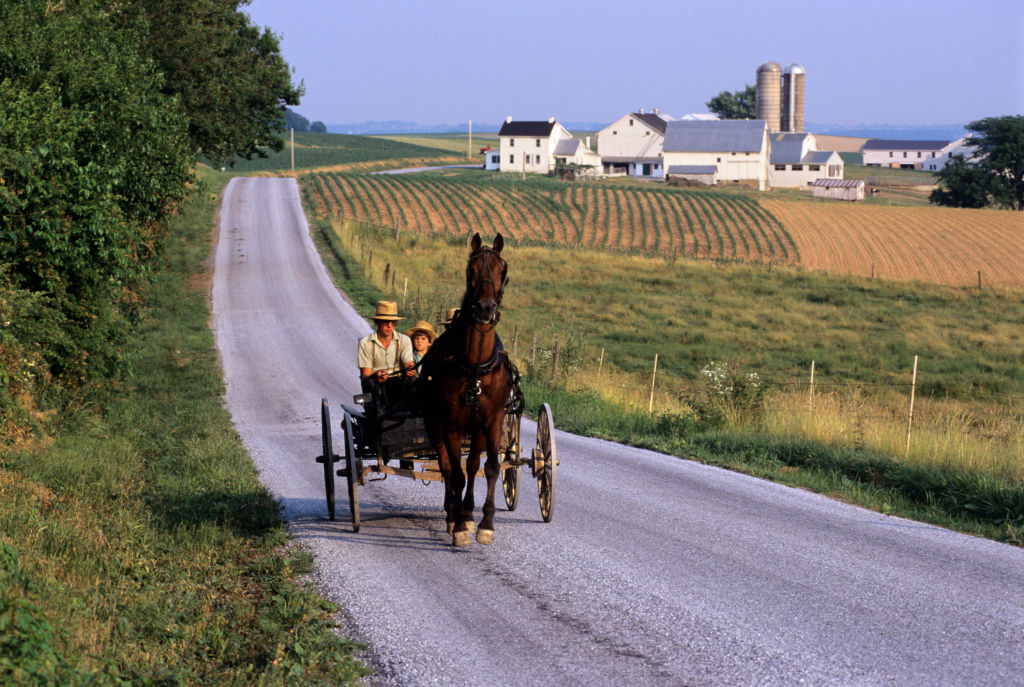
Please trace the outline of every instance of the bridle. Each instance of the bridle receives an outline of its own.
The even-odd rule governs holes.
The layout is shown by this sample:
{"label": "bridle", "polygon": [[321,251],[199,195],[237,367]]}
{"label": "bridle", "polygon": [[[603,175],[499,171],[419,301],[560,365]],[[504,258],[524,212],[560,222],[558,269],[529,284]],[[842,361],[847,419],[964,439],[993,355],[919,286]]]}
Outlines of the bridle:
{"label": "bridle", "polygon": [[[472,253],[467,268],[467,291],[472,293],[473,301],[470,305],[470,313],[473,323],[479,325],[496,325],[500,318],[500,308],[504,289],[508,282],[507,271],[507,262],[497,253],[490,248],[485,246]],[[485,284],[490,284],[494,293],[495,309],[489,317],[483,317],[481,313],[480,300],[481,293]],[[493,272],[488,263],[492,256],[499,261],[501,268],[501,286],[497,285],[492,277]],[[483,259],[485,264],[481,270],[482,275],[478,282],[472,283],[472,269],[474,261]]]}

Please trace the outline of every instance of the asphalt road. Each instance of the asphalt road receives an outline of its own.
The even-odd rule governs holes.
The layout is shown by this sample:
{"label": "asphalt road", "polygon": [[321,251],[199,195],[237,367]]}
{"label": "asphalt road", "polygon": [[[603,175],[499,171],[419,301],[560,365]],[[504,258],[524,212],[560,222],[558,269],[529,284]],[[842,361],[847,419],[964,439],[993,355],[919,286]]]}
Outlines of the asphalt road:
{"label": "asphalt road", "polygon": [[[213,289],[214,325],[226,381],[226,405],[267,486],[279,498],[295,538],[316,555],[318,588],[344,609],[339,618],[345,632],[368,645],[364,658],[378,669],[370,684],[408,685],[1024,685],[1024,553],[1021,549],[845,505],[817,495],[655,453],[556,432],[559,467],[554,522],[541,522],[534,480],[524,473],[519,509],[509,513],[499,498],[494,546],[452,550],[441,513],[442,487],[393,477],[360,490],[363,525],[358,535],[350,531],[344,482],[339,479],[339,520],[327,521],[321,469],[313,460],[320,451],[319,400],[346,401],[357,391],[356,340],[370,330],[332,285],[311,243],[294,179],[238,178],[223,194]],[[523,447],[534,446],[533,425],[523,422]],[[514,286],[515,248],[506,251]]]}

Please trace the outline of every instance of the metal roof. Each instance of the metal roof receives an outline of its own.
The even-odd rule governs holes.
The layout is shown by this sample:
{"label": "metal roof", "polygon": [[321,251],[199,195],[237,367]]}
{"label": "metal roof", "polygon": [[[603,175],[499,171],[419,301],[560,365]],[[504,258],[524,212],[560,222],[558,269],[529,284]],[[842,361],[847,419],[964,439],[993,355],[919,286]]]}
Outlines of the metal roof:
{"label": "metal roof", "polygon": [[826,164],[836,152],[834,151],[809,151],[800,162],[804,164]]}
{"label": "metal roof", "polygon": [[862,150],[916,150],[926,151],[939,150],[948,145],[950,141],[924,140],[900,140],[878,139],[870,139],[864,145]]}
{"label": "metal roof", "polygon": [[575,155],[578,149],[584,143],[578,139],[562,139],[557,142],[553,154],[560,156],[571,156]]}
{"label": "metal roof", "polygon": [[549,137],[556,124],[554,121],[520,121],[504,122],[499,132],[499,136],[518,136]]}
{"label": "metal roof", "polygon": [[667,170],[669,174],[715,174],[717,171],[717,165],[672,165]]}
{"label": "metal roof", "polygon": [[798,164],[802,162],[802,157],[805,141],[812,134],[806,133],[772,133],[770,137],[771,146],[770,163],[775,164]]}
{"label": "metal roof", "polygon": [[814,186],[830,188],[854,188],[865,185],[864,179],[816,179],[809,185]]}
{"label": "metal roof", "polygon": [[666,129],[667,121],[661,117],[659,113],[632,113],[633,117],[641,121],[659,133],[664,134]]}
{"label": "metal roof", "polygon": [[767,125],[764,120],[729,120],[707,121],[689,121],[676,120],[667,123],[663,152],[760,152]]}

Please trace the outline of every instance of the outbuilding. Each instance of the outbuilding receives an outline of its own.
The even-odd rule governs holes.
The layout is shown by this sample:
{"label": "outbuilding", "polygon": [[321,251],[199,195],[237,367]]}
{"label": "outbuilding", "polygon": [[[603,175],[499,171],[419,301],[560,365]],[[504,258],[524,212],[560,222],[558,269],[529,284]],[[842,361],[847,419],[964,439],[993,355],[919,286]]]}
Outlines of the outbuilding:
{"label": "outbuilding", "polygon": [[815,197],[852,201],[864,200],[865,194],[865,183],[863,179],[818,179],[811,183],[812,190]]}

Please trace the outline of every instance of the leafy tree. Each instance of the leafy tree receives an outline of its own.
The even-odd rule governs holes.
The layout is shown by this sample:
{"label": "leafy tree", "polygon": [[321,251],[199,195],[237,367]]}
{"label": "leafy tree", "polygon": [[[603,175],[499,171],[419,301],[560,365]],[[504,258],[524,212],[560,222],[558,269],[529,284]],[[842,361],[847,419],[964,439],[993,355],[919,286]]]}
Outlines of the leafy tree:
{"label": "leafy tree", "polygon": [[291,84],[291,71],[281,54],[278,37],[270,31],[253,26],[248,15],[239,10],[251,0],[128,0],[121,5],[123,22],[131,22],[140,19],[148,23],[148,34],[141,48],[165,76],[163,92],[177,101],[188,123],[189,135],[198,154],[216,163],[231,163],[237,158],[266,157],[265,149],[281,151],[285,142],[278,134],[285,131],[285,106],[298,104],[304,86]]}
{"label": "leafy tree", "polygon": [[747,85],[743,90],[734,92],[722,91],[705,104],[709,111],[724,119],[756,119],[756,89],[754,85]]}
{"label": "leafy tree", "polygon": [[993,191],[992,177],[977,166],[968,162],[963,155],[954,155],[944,168],[936,174],[940,181],[939,187],[932,191],[929,197],[931,203],[952,207],[971,208],[983,208],[990,204]]}
{"label": "leafy tree", "polygon": [[286,109],[285,115],[286,127],[297,132],[305,132],[309,130],[309,121],[305,117],[290,109]]}
{"label": "leafy tree", "polygon": [[937,173],[939,187],[931,194],[930,199],[933,203],[957,207],[983,207],[991,205],[1024,211],[1024,115],[1015,115],[982,119],[968,124],[967,129],[975,133],[966,143],[975,149],[969,162],[961,156],[955,156],[945,168]]}
{"label": "leafy tree", "polygon": [[309,131],[316,133],[326,133],[327,131],[326,125],[320,121],[314,121],[310,126]]}

